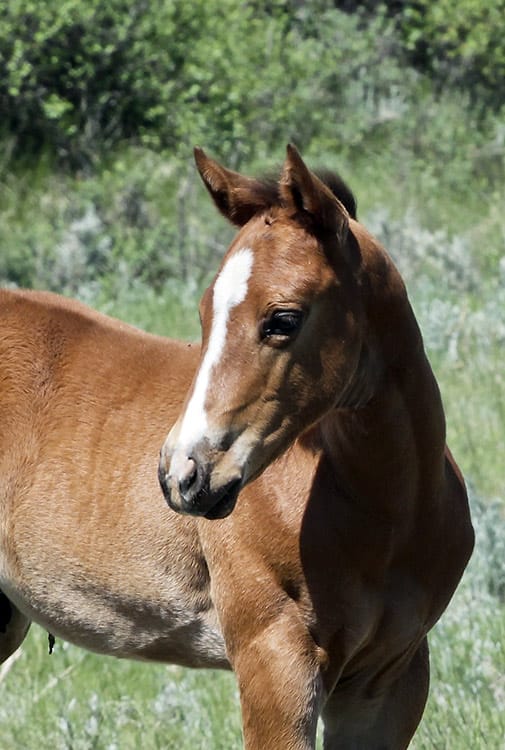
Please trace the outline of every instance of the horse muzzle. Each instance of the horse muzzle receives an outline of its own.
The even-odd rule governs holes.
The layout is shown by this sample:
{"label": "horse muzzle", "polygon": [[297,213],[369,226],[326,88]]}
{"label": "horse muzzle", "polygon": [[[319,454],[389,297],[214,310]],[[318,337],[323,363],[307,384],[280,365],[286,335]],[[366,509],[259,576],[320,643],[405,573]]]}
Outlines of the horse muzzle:
{"label": "horse muzzle", "polygon": [[192,457],[187,457],[183,453],[166,451],[164,446],[161,453],[158,471],[158,475],[161,487],[168,505],[178,513],[195,516],[202,516],[210,520],[225,518],[233,511],[242,485],[242,477],[233,472],[231,476],[218,478],[219,473],[212,470],[211,465],[202,458]]}

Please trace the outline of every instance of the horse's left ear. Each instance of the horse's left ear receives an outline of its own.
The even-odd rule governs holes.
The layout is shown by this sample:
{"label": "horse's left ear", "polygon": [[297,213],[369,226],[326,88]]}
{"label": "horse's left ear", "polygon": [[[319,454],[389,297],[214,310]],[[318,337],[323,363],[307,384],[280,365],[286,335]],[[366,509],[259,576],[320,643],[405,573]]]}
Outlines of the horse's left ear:
{"label": "horse's left ear", "polygon": [[253,216],[269,207],[272,201],[272,195],[262,182],[242,175],[238,173],[227,169],[206,155],[202,148],[195,147],[194,152],[196,165],[203,182],[220,212],[232,223],[241,226],[248,222]]}
{"label": "horse's left ear", "polygon": [[340,243],[344,243],[347,236],[349,223],[349,215],[345,207],[325,184],[313,173],[308,169],[296,148],[290,143],[287,147],[287,154],[280,180],[280,194],[285,205],[290,209],[297,212],[305,213],[310,220],[314,233],[327,232],[336,234]]}

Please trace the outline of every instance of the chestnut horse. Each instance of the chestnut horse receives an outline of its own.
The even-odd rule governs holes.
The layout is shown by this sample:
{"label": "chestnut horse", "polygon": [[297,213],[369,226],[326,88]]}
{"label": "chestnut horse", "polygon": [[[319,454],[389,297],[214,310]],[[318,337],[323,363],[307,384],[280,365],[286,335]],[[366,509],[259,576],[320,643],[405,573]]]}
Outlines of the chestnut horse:
{"label": "chestnut horse", "polygon": [[[440,396],[403,283],[388,255],[354,218],[354,200],[343,184],[314,175],[290,146],[278,185],[257,181],[225,169],[196,149],[197,168],[220,211],[241,228],[201,303],[203,347],[151,336],[52,294],[12,291],[0,293],[0,658],[4,659],[21,643],[32,619],[55,635],[99,652],[197,667],[232,668],[238,678],[246,750],[305,750],[315,747],[316,723],[322,714],[325,750],[406,748],[421,718],[428,690],[429,668],[426,634],[447,606],[472,551],[473,535],[463,480],[445,444],[444,416]],[[163,502],[156,477],[158,450],[170,425],[174,425],[164,443],[157,472],[170,509]]]}

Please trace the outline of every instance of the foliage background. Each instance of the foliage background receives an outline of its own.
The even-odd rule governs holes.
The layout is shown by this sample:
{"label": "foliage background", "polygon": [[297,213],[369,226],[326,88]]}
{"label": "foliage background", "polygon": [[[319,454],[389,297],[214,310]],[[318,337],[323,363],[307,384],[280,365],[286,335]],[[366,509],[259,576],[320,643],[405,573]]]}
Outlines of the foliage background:
{"label": "foliage background", "polygon": [[[231,236],[196,179],[190,151],[197,142],[233,168],[252,173],[269,170],[282,161],[286,142],[294,140],[312,165],[338,169],[356,192],[361,220],[384,242],[403,272],[444,397],[448,416],[449,442],[471,486],[478,545],[458,594],[432,637],[433,686],[428,710],[414,743],[415,748],[504,748],[505,731],[505,538],[503,472],[505,457],[504,354],[505,332],[505,4],[503,0],[395,0],[391,2],[268,0],[107,0],[0,0],[0,283],[59,290],[155,332],[198,338],[197,300]],[[240,747],[240,729],[234,682],[230,676],[115,662],[64,645],[48,660],[44,634],[36,628],[15,659],[0,675],[0,747],[7,748]]]}

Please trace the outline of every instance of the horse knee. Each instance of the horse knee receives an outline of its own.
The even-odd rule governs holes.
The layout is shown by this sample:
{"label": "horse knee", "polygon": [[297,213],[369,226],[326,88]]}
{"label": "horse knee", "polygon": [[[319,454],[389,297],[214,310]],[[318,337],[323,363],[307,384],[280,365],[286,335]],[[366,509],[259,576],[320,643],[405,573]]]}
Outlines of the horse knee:
{"label": "horse knee", "polygon": [[0,590],[0,663],[4,662],[21,644],[25,637],[30,626],[30,620],[18,610],[6,596]]}

